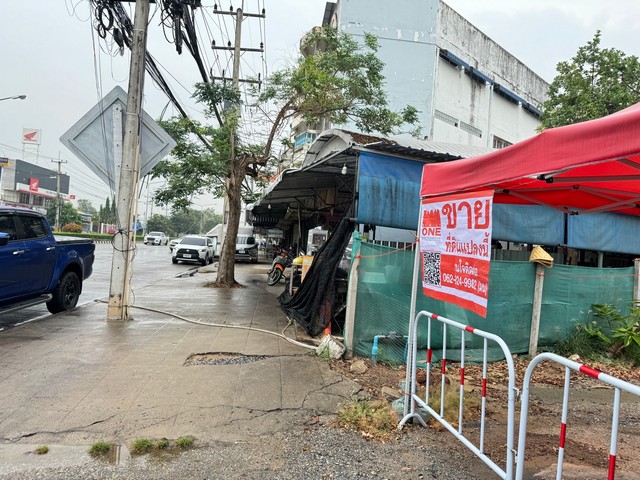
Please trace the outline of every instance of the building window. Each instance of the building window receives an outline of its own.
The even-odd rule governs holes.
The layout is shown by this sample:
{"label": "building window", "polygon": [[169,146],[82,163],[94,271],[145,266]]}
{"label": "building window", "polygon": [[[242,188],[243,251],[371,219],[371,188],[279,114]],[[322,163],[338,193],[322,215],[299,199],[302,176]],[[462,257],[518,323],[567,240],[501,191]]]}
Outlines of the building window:
{"label": "building window", "polygon": [[30,194],[28,193],[20,193],[19,198],[19,203],[29,205],[30,203]]}
{"label": "building window", "polygon": [[458,127],[458,120],[455,118],[447,114],[436,109],[435,112],[434,117],[440,120],[453,126]]}
{"label": "building window", "polygon": [[497,149],[501,149],[509,146],[513,144],[512,143],[494,135],[493,138],[493,148]]}
{"label": "building window", "polygon": [[471,125],[464,122],[460,122],[460,129],[466,132],[481,138],[482,136],[482,131],[479,129]]}

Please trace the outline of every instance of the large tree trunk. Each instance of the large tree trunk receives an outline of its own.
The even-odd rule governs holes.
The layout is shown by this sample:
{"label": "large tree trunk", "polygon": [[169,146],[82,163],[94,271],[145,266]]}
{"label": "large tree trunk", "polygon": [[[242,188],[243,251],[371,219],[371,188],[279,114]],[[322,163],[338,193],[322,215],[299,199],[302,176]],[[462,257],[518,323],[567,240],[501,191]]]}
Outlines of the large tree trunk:
{"label": "large tree trunk", "polygon": [[241,213],[241,195],[242,181],[245,175],[245,168],[237,161],[233,163],[233,168],[227,180],[227,194],[229,213],[227,224],[227,229],[223,245],[220,256],[216,285],[220,287],[231,287],[236,285],[235,274],[235,249]]}

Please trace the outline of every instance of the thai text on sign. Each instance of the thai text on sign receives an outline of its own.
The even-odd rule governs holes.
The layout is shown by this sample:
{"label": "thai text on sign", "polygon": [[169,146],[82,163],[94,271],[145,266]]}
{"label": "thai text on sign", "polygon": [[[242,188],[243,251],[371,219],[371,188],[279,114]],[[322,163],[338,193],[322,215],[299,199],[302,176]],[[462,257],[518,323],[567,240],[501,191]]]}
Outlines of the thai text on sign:
{"label": "thai text on sign", "polygon": [[493,190],[477,192],[459,194],[422,200],[420,220],[420,248],[422,256],[422,281],[424,294],[434,298],[456,304],[486,318],[491,248],[491,235]]}

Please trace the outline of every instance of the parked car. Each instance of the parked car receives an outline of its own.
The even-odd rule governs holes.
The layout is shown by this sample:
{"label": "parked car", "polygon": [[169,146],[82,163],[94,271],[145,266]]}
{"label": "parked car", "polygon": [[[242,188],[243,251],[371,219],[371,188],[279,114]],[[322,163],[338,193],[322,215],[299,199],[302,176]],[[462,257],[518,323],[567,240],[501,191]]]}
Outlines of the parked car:
{"label": "parked car", "polygon": [[5,313],[45,302],[48,310],[52,313],[56,313],[74,308],[82,291],[82,284],[92,273],[95,245],[92,239],[58,236],[54,236],[45,216],[33,210],[19,208],[0,206],[0,295],[0,313]]}
{"label": "parked car", "polygon": [[169,245],[170,252],[173,252],[173,250],[177,244],[181,242],[182,238],[183,237],[175,239],[170,240]]}
{"label": "parked car", "polygon": [[236,239],[235,256],[235,261],[248,261],[254,263],[258,263],[258,244],[254,236],[244,234],[246,235],[238,235]]}
{"label": "parked car", "polygon": [[144,244],[157,245],[168,245],[169,240],[164,232],[157,231],[153,231],[149,233],[144,237]]}
{"label": "parked car", "polygon": [[197,262],[203,265],[212,263],[214,258],[213,243],[212,239],[204,236],[196,235],[189,235],[182,238],[182,239],[174,248],[172,254],[172,263],[176,264],[180,261],[191,262]]}

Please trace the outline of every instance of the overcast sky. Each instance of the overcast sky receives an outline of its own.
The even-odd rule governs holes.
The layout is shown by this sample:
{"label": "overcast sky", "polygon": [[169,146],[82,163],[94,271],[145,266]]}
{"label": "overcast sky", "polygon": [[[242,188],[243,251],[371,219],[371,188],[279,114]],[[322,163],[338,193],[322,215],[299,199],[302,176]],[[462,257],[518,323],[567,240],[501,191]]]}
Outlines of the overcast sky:
{"label": "overcast sky", "polygon": [[[1,0],[0,17],[4,22],[0,31],[0,48],[3,74],[0,80],[0,98],[16,95],[27,95],[27,100],[0,100],[0,156],[23,158],[22,128],[42,129],[37,165],[54,168],[59,154],[64,161],[63,172],[71,175],[71,194],[91,200],[97,209],[109,193],[107,187],[58,141],[65,132],[115,86],[120,85],[126,92],[128,83],[129,53],[121,56],[96,35],[87,0]],[[579,47],[587,43],[599,28],[602,32],[602,46],[618,48],[629,55],[640,56],[640,2],[633,0],[606,2],[599,0],[448,0],[448,4],[486,34],[548,81],[553,79],[557,62],[570,59]],[[266,45],[265,55],[247,53],[243,55],[242,75],[247,76],[284,67],[294,54],[301,35],[322,21],[325,2],[321,0],[245,0],[245,12],[255,12],[264,6],[267,13],[266,21],[248,19],[243,22],[243,47],[256,47],[262,39]],[[161,66],[161,70],[174,93],[191,114],[197,117],[201,114],[191,100],[189,90],[200,78],[194,62],[186,51],[180,57],[165,37],[157,11],[150,21],[148,49]],[[207,14],[209,30],[203,29],[199,32],[208,55],[207,63],[215,69],[226,68],[228,76],[231,70],[230,58],[222,54],[216,59],[207,45],[213,37],[218,45],[226,43],[233,30],[230,18]],[[168,102],[166,98],[147,76],[143,109],[154,119],[159,118]],[[24,160],[35,162],[35,151],[24,151]],[[164,112],[164,119],[177,113],[170,105]],[[203,0],[203,4],[210,12],[215,0]],[[133,17],[134,4],[123,3]],[[201,200],[198,207],[211,206],[211,202]],[[399,8],[398,15],[411,13]],[[228,2],[219,5],[228,11]]]}

